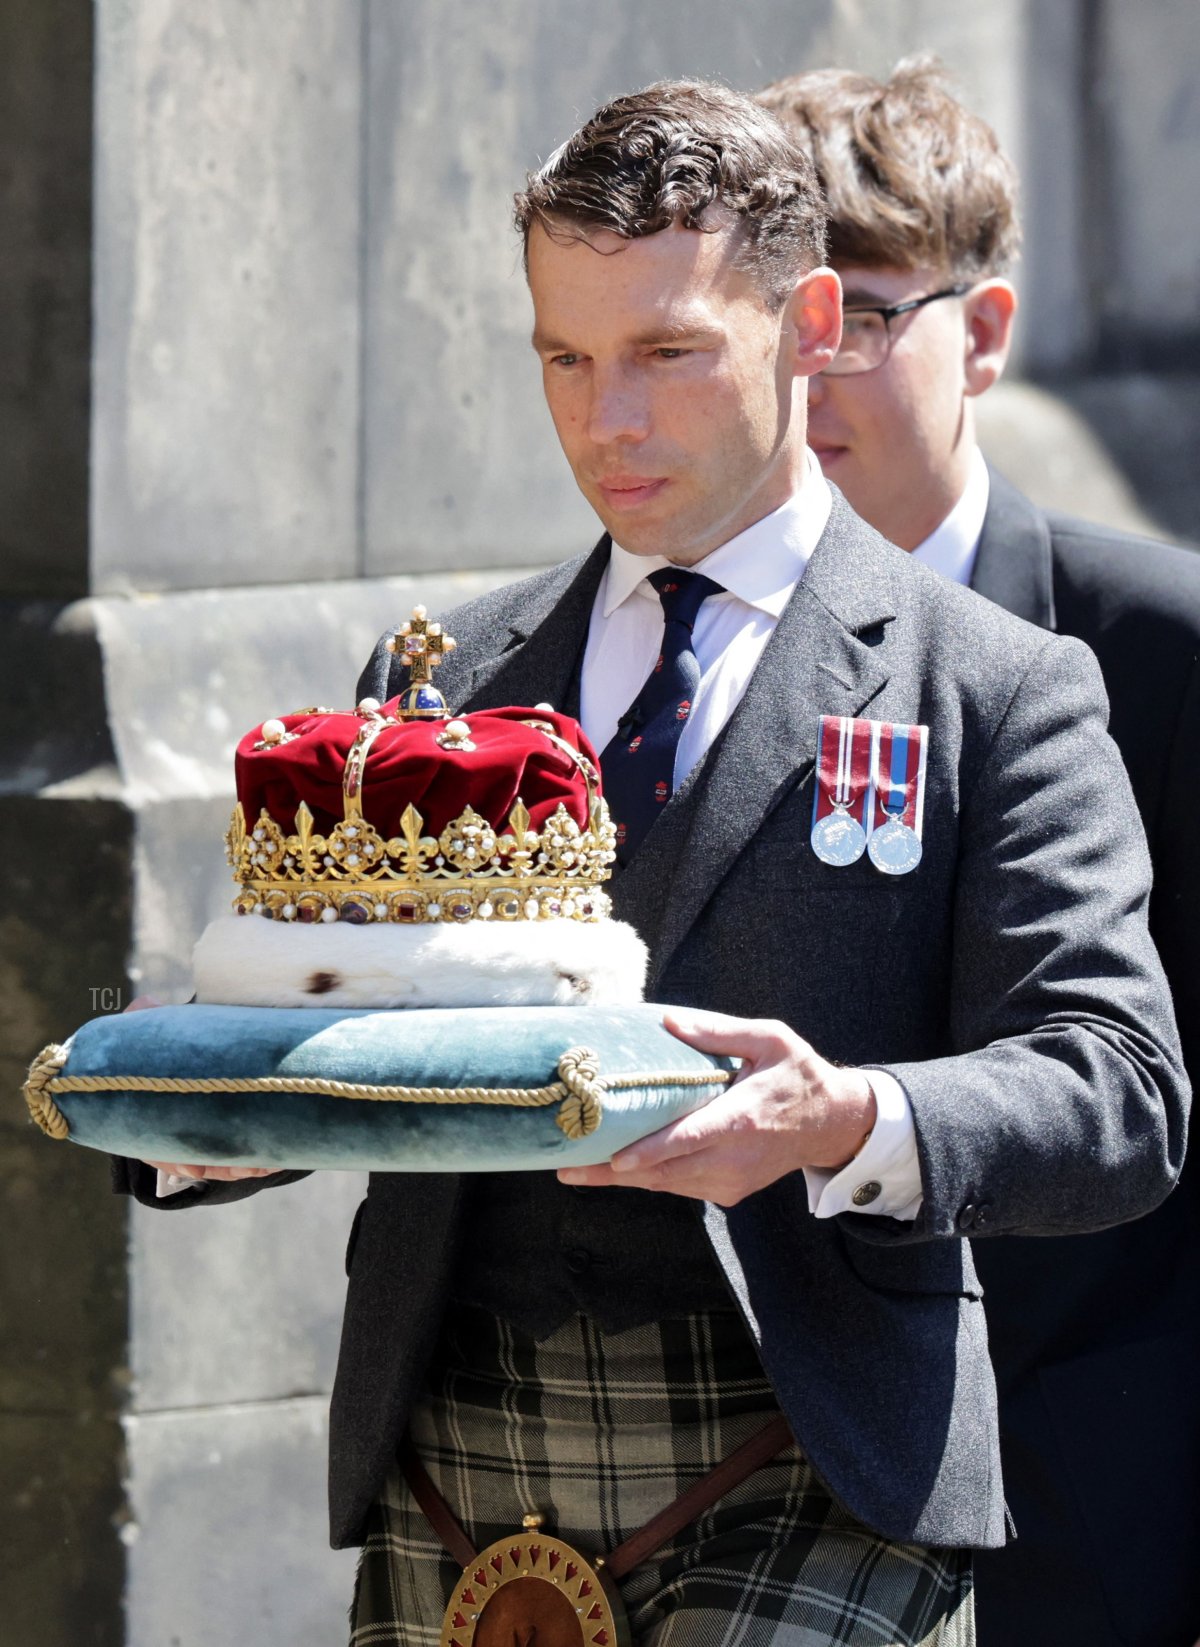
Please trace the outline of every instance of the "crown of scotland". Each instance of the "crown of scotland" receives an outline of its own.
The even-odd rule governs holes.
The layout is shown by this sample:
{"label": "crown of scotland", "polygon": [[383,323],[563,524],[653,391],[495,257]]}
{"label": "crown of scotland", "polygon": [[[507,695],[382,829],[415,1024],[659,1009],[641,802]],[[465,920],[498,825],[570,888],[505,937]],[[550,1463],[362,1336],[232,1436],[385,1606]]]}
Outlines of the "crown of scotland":
{"label": "crown of scotland", "polygon": [[614,859],[615,834],[601,795],[595,755],[576,722],[547,708],[490,710],[454,718],[430,680],[430,672],[455,645],[419,606],[389,644],[413,674],[408,688],[384,706],[366,699],[352,711],[307,710],[265,723],[243,739],[236,754],[238,801],[225,842],[239,891],[234,909],[285,921],[422,922],[597,920],[608,916],[611,902],[601,888]]}

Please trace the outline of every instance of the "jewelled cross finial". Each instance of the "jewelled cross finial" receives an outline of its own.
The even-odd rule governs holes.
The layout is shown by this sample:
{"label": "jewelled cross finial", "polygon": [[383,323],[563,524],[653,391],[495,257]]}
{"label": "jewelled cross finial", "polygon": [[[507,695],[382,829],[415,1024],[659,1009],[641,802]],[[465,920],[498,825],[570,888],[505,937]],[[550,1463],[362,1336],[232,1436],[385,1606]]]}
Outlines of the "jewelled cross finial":
{"label": "jewelled cross finial", "polygon": [[443,719],[448,713],[443,695],[431,683],[432,672],[456,646],[455,640],[444,632],[441,623],[428,620],[425,606],[419,605],[413,608],[412,618],[402,623],[388,643],[388,647],[410,670],[409,684],[400,697],[399,712],[402,719]]}

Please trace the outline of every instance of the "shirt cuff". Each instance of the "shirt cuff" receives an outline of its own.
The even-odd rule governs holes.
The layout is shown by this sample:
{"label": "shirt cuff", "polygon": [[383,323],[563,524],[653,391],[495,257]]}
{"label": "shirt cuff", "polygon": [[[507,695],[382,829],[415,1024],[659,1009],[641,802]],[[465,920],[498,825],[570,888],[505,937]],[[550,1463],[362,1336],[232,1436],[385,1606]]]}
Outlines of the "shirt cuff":
{"label": "shirt cuff", "polygon": [[158,1199],[166,1199],[190,1189],[203,1188],[203,1181],[176,1174],[167,1173],[158,1168],[155,1194]]}
{"label": "shirt cuff", "polygon": [[923,1199],[914,1122],[910,1102],[899,1082],[885,1071],[874,1069],[865,1072],[876,1100],[877,1118],[869,1138],[852,1161],[840,1169],[804,1168],[810,1211],[816,1218],[830,1218],[849,1211],[912,1221],[919,1213]]}

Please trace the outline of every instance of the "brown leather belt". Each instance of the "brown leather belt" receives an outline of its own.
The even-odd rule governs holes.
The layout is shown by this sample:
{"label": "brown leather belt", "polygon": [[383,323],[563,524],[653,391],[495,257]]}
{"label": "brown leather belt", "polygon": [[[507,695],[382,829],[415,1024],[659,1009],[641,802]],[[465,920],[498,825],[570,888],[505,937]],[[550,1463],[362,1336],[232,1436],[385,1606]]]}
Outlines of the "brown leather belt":
{"label": "brown leather belt", "polygon": [[477,1552],[406,1437],[400,1453],[400,1469],[417,1503],[449,1553],[464,1569],[447,1609],[442,1636],[443,1647],[491,1647],[491,1642],[576,1640],[590,1647],[620,1647],[629,1637],[615,1583],[726,1494],[794,1441],[784,1414],[779,1414],[605,1557],[586,1557],[563,1541],[543,1532],[541,1516],[526,1516],[524,1531]]}

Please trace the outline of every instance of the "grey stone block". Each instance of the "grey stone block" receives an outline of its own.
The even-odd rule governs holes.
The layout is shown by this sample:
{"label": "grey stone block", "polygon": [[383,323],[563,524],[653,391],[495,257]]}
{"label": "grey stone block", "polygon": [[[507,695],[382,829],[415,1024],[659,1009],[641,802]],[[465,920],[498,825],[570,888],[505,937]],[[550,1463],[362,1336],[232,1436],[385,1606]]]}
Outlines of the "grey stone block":
{"label": "grey stone block", "polygon": [[1102,104],[1112,167],[1105,198],[1108,226],[1105,309],[1121,333],[1133,329],[1162,343],[1183,332],[1200,341],[1200,216],[1194,206],[1200,195],[1200,29],[1194,0],[1155,0],[1147,7],[1107,0],[1101,7],[1103,80],[1092,91]]}
{"label": "grey stone block", "polygon": [[[125,1562],[119,1530],[124,1521],[124,1500],[120,1477],[122,1439],[115,1416],[80,1410],[16,1414],[0,1409],[0,1639],[12,1647],[125,1647],[121,1602]],[[331,1633],[323,1647],[340,1639]]]}
{"label": "grey stone block", "polygon": [[92,13],[69,0],[41,0],[36,4],[0,5],[0,316],[0,594],[77,596],[87,590],[91,241]]}
{"label": "grey stone block", "polygon": [[132,1211],[130,1230],[130,1354],[133,1377],[132,1410],[136,1413],[326,1394],[332,1383],[345,1288],[344,1253],[352,1216],[365,1191],[365,1177],[354,1173],[319,1173],[297,1184],[264,1191],[243,1203],[167,1216],[139,1206]]}
{"label": "grey stone block", "polygon": [[280,8],[218,0],[197,10],[165,0],[138,0],[97,10],[92,587],[99,592],[273,582],[349,575],[357,570],[358,295],[360,55],[357,6],[305,0]]}
{"label": "grey stone block", "polygon": [[328,1547],[325,1501],[326,1403],[313,1399],[138,1416],[126,1422],[129,1507],[126,1647],[226,1647],[241,1642],[269,1647],[334,1647],[348,1638],[346,1615],[352,1592],[356,1551],[332,1552]]}

